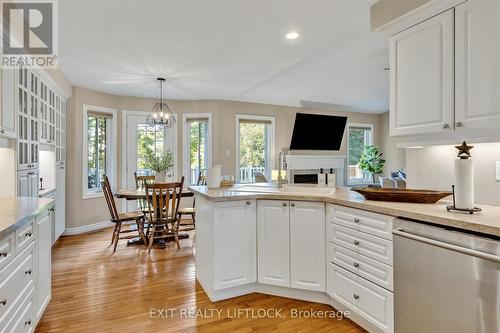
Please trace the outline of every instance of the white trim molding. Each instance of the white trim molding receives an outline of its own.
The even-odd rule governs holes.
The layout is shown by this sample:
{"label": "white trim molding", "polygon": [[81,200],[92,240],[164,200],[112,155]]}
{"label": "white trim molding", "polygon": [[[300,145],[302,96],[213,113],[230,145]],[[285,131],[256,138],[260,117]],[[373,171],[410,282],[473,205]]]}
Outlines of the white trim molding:
{"label": "white trim molding", "polygon": [[212,113],[183,113],[182,136],[182,168],[185,178],[186,176],[185,185],[190,185],[186,183],[189,181],[190,170],[189,167],[189,150],[188,146],[189,138],[189,130],[187,126],[190,119],[208,119],[207,148],[207,168],[212,168],[213,127]]}
{"label": "white trim molding", "polygon": [[83,226],[70,228],[66,228],[62,234],[62,236],[78,235],[95,231],[110,227],[114,225],[112,222],[108,221],[103,221],[105,222],[100,222]]}
{"label": "white trim molding", "polygon": [[103,197],[102,191],[94,193],[89,193],[87,188],[88,160],[88,144],[87,140],[88,130],[87,123],[88,113],[91,112],[106,114],[112,116],[111,122],[110,155],[107,162],[109,162],[107,168],[109,168],[107,175],[113,188],[116,188],[117,163],[117,110],[115,109],[84,104],[82,110],[82,185],[82,199],[89,199]]}

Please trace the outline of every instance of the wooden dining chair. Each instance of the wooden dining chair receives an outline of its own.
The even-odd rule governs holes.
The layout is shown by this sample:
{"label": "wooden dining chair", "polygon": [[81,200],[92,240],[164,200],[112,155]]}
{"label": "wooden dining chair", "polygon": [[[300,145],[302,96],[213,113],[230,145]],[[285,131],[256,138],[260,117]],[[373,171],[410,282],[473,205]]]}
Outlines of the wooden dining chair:
{"label": "wooden dining chair", "polygon": [[148,253],[150,253],[155,239],[164,239],[174,237],[178,249],[180,249],[180,245],[178,236],[179,226],[178,211],[180,202],[182,195],[182,190],[184,182],[184,177],[182,177],[180,182],[146,184],[146,197],[149,211],[146,215],[148,223],[151,227],[149,235],[148,249]]}
{"label": "wooden dining chair", "polygon": [[[185,207],[179,208],[178,214],[180,231],[190,231],[195,230],[195,225],[196,221],[195,217],[196,213],[195,208],[195,202],[196,198],[194,196],[192,207]],[[207,185],[206,184],[206,176],[202,175],[201,171],[198,177],[197,186]],[[183,215],[184,216],[189,216],[191,217],[191,221],[186,221],[182,220]]]}
{"label": "wooden dining chair", "polygon": [[[155,181],[155,176],[153,175],[138,175],[137,172],[134,172],[134,176],[136,185],[136,189],[145,189],[147,183],[148,184],[153,184]],[[146,215],[148,212],[148,206],[146,200],[147,199],[139,199],[138,201],[139,205],[139,209]]]}
{"label": "wooden dining chair", "polygon": [[101,184],[104,195],[110,214],[111,218],[111,222],[115,224],[111,242],[113,245],[113,253],[116,251],[117,245],[119,239],[128,239],[135,238],[135,235],[120,237],[120,234],[127,234],[136,231],[131,229],[122,230],[122,223],[127,222],[135,221],[137,228],[138,233],[145,245],[147,245],[147,240],[144,233],[144,215],[141,211],[136,211],[124,213],[118,213],[108,177],[104,175],[104,178]]}

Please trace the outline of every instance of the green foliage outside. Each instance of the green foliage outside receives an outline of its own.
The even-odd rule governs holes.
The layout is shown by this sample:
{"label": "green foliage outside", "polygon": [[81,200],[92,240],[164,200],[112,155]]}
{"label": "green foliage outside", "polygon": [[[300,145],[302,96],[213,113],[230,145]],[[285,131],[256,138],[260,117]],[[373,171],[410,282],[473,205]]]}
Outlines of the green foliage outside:
{"label": "green foliage outside", "polygon": [[[142,170],[151,169],[148,164],[148,158],[155,156],[159,156],[163,155],[163,150],[164,134],[163,130],[159,129],[152,129],[146,125],[139,125],[138,127],[137,150],[138,148],[137,157],[137,166],[138,170]],[[149,161],[150,164],[153,161]]]}
{"label": "green foliage outside", "polygon": [[206,161],[206,140],[207,128],[208,122],[204,120],[202,121],[194,121],[190,122],[190,169],[204,170],[207,164]]}
{"label": "green foliage outside", "polygon": [[106,133],[107,121],[106,117],[89,116],[87,120],[88,132],[87,131],[88,141],[88,163],[87,167],[88,173],[88,188],[91,189],[100,187],[100,183],[106,171]]}
{"label": "green foliage outside", "polygon": [[265,167],[265,151],[267,132],[266,124],[240,123],[240,167]]}
{"label": "green foliage outside", "polygon": [[360,158],[364,151],[365,147],[365,134],[366,130],[362,129],[349,129],[349,164],[350,166],[354,165],[358,165]]}

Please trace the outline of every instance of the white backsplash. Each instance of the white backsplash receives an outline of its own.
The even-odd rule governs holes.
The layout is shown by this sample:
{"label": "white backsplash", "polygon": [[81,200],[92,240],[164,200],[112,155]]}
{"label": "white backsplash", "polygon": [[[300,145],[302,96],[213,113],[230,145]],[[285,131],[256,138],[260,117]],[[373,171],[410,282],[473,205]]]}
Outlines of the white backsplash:
{"label": "white backsplash", "polygon": [[8,148],[4,148],[0,145],[0,173],[1,177],[0,182],[0,197],[15,196],[15,172],[14,168],[15,162],[15,153],[14,149]]}
{"label": "white backsplash", "polygon": [[[451,185],[454,184],[454,176],[453,161],[456,157],[458,152],[452,145],[448,146],[435,146],[413,149],[407,149],[406,156],[406,165],[408,181],[407,188],[413,188],[443,190],[451,190]],[[481,204],[500,206],[500,182],[496,182],[496,161],[500,161],[500,143],[482,143],[478,144],[473,144],[474,148],[471,151],[474,166],[475,198],[476,203]]]}

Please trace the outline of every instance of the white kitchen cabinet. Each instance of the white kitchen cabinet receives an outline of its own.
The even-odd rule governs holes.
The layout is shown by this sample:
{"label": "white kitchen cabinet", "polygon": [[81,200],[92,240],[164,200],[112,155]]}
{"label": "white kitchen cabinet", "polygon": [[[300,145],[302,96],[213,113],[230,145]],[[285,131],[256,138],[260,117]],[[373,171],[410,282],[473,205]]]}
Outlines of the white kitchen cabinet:
{"label": "white kitchen cabinet", "polygon": [[475,128],[500,127],[500,0],[469,0],[456,7],[455,13],[456,81],[456,105],[455,114],[457,130]]}
{"label": "white kitchen cabinet", "polygon": [[214,214],[213,235],[213,240],[214,246],[213,250],[214,266],[214,279],[213,290],[220,290],[249,284],[257,281],[256,216],[256,204],[255,200],[247,200],[243,201],[235,201],[219,202],[215,204]]}
{"label": "white kitchen cabinet", "polygon": [[39,181],[38,173],[38,169],[33,169],[31,170],[17,171],[17,196],[24,197],[38,197]]}
{"label": "white kitchen cabinet", "polygon": [[65,165],[61,165],[56,167],[56,183],[55,206],[55,210],[54,235],[54,243],[61,235],[65,229]]}
{"label": "white kitchen cabinet", "polygon": [[454,127],[454,10],[451,9],[399,33],[390,38],[390,129],[393,136],[453,131]]}
{"label": "white kitchen cabinet", "polygon": [[286,287],[290,287],[290,213],[288,201],[270,200],[259,200],[257,203],[257,228],[258,250],[258,279],[259,283]]}
{"label": "white kitchen cabinet", "polygon": [[36,317],[38,321],[41,317],[51,299],[51,247],[52,243],[51,236],[51,223],[49,213],[36,219],[36,235],[37,275],[37,281],[35,303]]}
{"label": "white kitchen cabinet", "polygon": [[15,78],[15,69],[1,69],[1,94],[0,127],[0,136],[11,138],[16,138],[16,93],[15,89],[16,85]]}
{"label": "white kitchen cabinet", "polygon": [[325,252],[325,205],[321,202],[310,202],[299,201],[290,203],[290,255],[291,287],[294,288],[318,291],[326,291]]}

